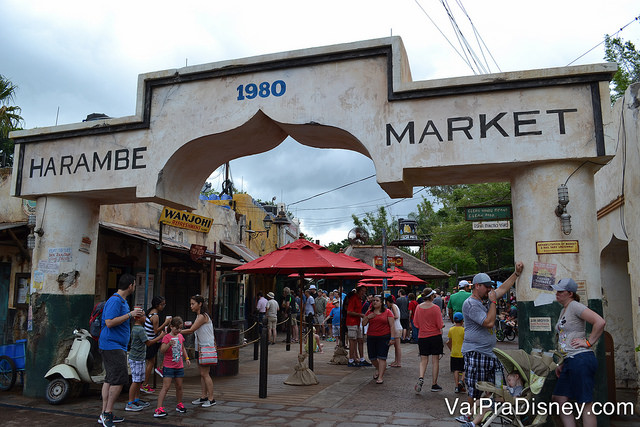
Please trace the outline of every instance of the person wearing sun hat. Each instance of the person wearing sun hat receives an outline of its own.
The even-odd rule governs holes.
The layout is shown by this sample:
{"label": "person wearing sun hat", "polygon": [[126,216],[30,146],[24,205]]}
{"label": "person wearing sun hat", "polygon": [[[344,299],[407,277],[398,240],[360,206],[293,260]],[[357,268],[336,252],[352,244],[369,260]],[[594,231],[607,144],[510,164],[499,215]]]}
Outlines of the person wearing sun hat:
{"label": "person wearing sun hat", "polygon": [[[552,400],[563,405],[571,399],[584,406],[582,418],[583,425],[597,425],[597,418],[591,410],[596,373],[598,364],[593,347],[602,335],[606,322],[602,317],[579,302],[581,297],[577,294],[577,283],[571,278],[562,278],[552,287],[556,292],[556,300],[562,307],[555,329],[558,335],[558,348],[565,356],[562,363],[555,369],[558,380],[552,395]],[[575,425],[574,415],[562,413],[560,417],[564,425]],[[589,336],[585,332],[585,327],[588,321],[592,326]]]}
{"label": "person wearing sun hat", "polygon": [[279,310],[279,303],[275,300],[275,296],[273,292],[268,292],[267,295],[268,301],[266,307],[267,328],[268,332],[268,340],[269,344],[276,344],[276,337],[277,333],[276,329],[277,321],[277,314]]}
{"label": "person wearing sun hat", "polygon": [[[517,262],[513,273],[497,289],[493,289],[494,283],[486,273],[479,273],[474,276],[472,282],[472,294],[463,304],[462,309],[465,325],[465,333],[461,351],[464,357],[465,375],[469,403],[471,404],[482,395],[482,391],[476,388],[476,384],[479,380],[495,384],[495,371],[500,368],[500,364],[493,352],[496,342],[495,330],[497,310],[496,304],[497,300],[507,293],[514,285],[517,279],[522,273],[525,265],[521,262]],[[471,416],[461,415],[455,419],[461,423],[472,422]]]}

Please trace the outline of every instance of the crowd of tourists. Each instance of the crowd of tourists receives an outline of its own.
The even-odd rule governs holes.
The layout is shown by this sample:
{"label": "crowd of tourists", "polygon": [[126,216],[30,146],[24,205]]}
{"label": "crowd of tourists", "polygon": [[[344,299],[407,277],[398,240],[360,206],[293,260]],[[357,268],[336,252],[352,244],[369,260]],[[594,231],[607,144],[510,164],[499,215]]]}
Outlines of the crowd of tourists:
{"label": "crowd of tourists", "polygon": [[[216,404],[213,394],[213,382],[209,372],[211,364],[217,361],[213,324],[207,309],[205,298],[197,294],[190,298],[190,307],[197,319],[186,329],[184,321],[179,316],[165,316],[164,321],[160,322],[160,314],[166,306],[165,298],[157,296],[153,298],[150,309],[145,313],[140,307],[130,308],[127,298],[135,292],[136,278],[129,274],[123,274],[119,280],[117,291],[106,301],[102,314],[102,327],[99,339],[99,345],[106,374],[102,389],[102,411],[99,417],[99,423],[109,427],[125,419],[113,413],[114,405],[124,386],[129,383],[129,369],[132,381],[129,390],[125,411],[140,411],[150,406],[150,402],[140,398],[140,393],[151,394],[156,391],[150,386],[150,380],[155,373],[162,378],[162,387],[159,392],[153,416],[158,418],[168,416],[163,402],[171,386],[175,381],[175,390],[177,402],[176,411],[184,414],[188,411],[183,402],[183,388],[184,366],[190,366],[191,361],[184,345],[184,335],[195,334],[196,358],[201,379],[201,397],[190,403],[206,408]],[[156,369],[156,357],[160,365]]]}
{"label": "crowd of tourists", "polygon": [[[441,358],[446,344],[450,352],[450,367],[457,393],[466,393],[471,407],[484,393],[476,386],[480,382],[495,383],[503,368],[493,352],[496,343],[495,328],[501,318],[516,318],[510,291],[522,273],[525,265],[518,261],[512,274],[499,286],[485,273],[476,274],[470,283],[465,280],[459,281],[457,293],[443,295],[428,286],[417,296],[400,288],[397,297],[368,294],[365,286],[358,286],[346,295],[335,290],[328,292],[310,285],[301,296],[284,287],[280,304],[273,292],[257,293],[255,309],[259,324],[266,326],[269,345],[277,344],[278,325],[290,325],[293,332],[290,336],[295,343],[300,335],[306,337],[306,348],[321,352],[326,340],[348,348],[348,367],[373,367],[373,380],[376,385],[382,385],[389,368],[402,368],[402,343],[417,343],[420,362],[414,390],[420,394],[425,386],[428,366],[431,362],[430,392],[443,391],[438,382]],[[168,415],[162,402],[174,381],[178,413],[185,413],[182,385],[185,364],[189,367],[191,362],[184,345],[184,335],[194,334],[202,394],[191,404],[206,408],[215,405],[210,367],[215,353],[213,325],[203,297],[197,294],[190,299],[191,310],[196,314],[196,320],[186,329],[182,318],[166,316],[161,323],[160,315],[166,304],[163,297],[155,297],[147,314],[137,307],[131,310],[126,300],[135,290],[135,278],[125,273],[120,279],[117,292],[105,303],[102,319],[103,326],[99,341],[106,373],[102,390],[103,406],[99,422],[108,427],[124,419],[113,414],[114,403],[123,386],[128,383],[128,367],[133,375],[125,411],[140,411],[152,404],[139,398],[141,392],[148,394],[155,393],[148,381],[156,372],[163,379],[153,416],[160,417]],[[557,302],[563,307],[556,327],[559,349],[566,357],[556,371],[558,379],[552,398],[561,404],[573,400],[591,407],[597,362],[592,348],[603,333],[605,322],[600,316],[580,303],[576,282],[568,277],[553,285]],[[506,375],[507,385],[515,397],[522,391],[521,378]],[[482,416],[459,415],[456,420],[469,427],[480,424]],[[582,416],[583,426],[596,425],[596,416],[585,410]],[[574,425],[573,414],[564,414],[561,418],[564,425]],[[452,322],[445,339],[443,333],[445,320]],[[586,322],[591,325],[590,335],[585,332]],[[395,359],[387,364],[390,352]],[[161,368],[155,369],[157,357]]]}

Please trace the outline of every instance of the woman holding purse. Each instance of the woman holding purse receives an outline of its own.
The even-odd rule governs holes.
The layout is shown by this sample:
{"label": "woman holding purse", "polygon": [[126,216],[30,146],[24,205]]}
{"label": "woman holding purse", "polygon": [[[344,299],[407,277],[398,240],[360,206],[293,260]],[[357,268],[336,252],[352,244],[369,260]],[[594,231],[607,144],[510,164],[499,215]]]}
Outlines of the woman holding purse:
{"label": "woman holding purse", "polygon": [[217,404],[213,397],[213,382],[210,373],[210,365],[217,363],[210,360],[206,360],[210,357],[211,352],[215,350],[215,339],[212,321],[208,313],[205,299],[200,295],[196,295],[190,298],[190,308],[196,314],[196,318],[191,327],[182,331],[182,335],[195,334],[195,345],[198,350],[196,357],[201,378],[202,396],[191,403],[205,407],[210,407]]}

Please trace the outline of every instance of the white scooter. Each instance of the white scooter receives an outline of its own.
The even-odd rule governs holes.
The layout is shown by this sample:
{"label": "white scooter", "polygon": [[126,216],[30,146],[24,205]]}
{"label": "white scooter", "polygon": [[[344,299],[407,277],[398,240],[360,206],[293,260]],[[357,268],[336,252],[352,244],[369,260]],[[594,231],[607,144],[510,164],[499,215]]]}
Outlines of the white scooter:
{"label": "white scooter", "polygon": [[69,395],[74,387],[78,388],[82,386],[86,389],[90,383],[95,383],[100,384],[104,382],[105,374],[102,363],[102,359],[99,350],[97,342],[86,329],[74,330],[75,338],[70,348],[69,353],[64,362],[53,367],[46,373],[44,377],[49,380],[46,392],[46,398],[49,403],[55,405],[62,403]]}

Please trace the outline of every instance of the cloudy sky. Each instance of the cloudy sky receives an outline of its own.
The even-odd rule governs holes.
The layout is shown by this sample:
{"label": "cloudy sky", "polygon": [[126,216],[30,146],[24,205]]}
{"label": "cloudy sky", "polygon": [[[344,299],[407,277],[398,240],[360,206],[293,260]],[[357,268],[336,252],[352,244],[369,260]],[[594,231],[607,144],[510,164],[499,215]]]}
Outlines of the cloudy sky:
{"label": "cloudy sky", "polygon": [[[4,51],[0,57],[0,73],[18,86],[15,103],[22,108],[25,129],[79,122],[89,113],[100,112],[116,118],[135,114],[137,75],[147,72],[298,49],[384,37],[392,34],[403,38],[414,81],[474,74],[458,53],[459,46],[441,0],[403,0],[247,1],[126,1],[114,0],[106,2],[31,0],[0,0],[2,15],[0,33]],[[619,35],[640,47],[640,11],[637,0],[577,1],[448,0],[456,21],[478,55],[482,55],[468,22],[470,18],[490,54],[489,72],[509,71],[564,66],[603,62],[603,45],[576,59],[602,41],[605,34],[613,34],[632,21]],[[391,200],[377,185],[374,177],[301,203],[295,202],[375,174],[372,162],[360,154],[338,150],[311,149],[289,139],[272,151],[230,162],[234,184],[257,198],[291,204],[289,208],[302,222],[302,230],[325,244],[343,239],[352,225],[351,214],[361,215],[385,205],[394,217],[404,217],[414,210],[424,191],[407,200]],[[211,183],[219,190],[220,171],[212,171]]]}

